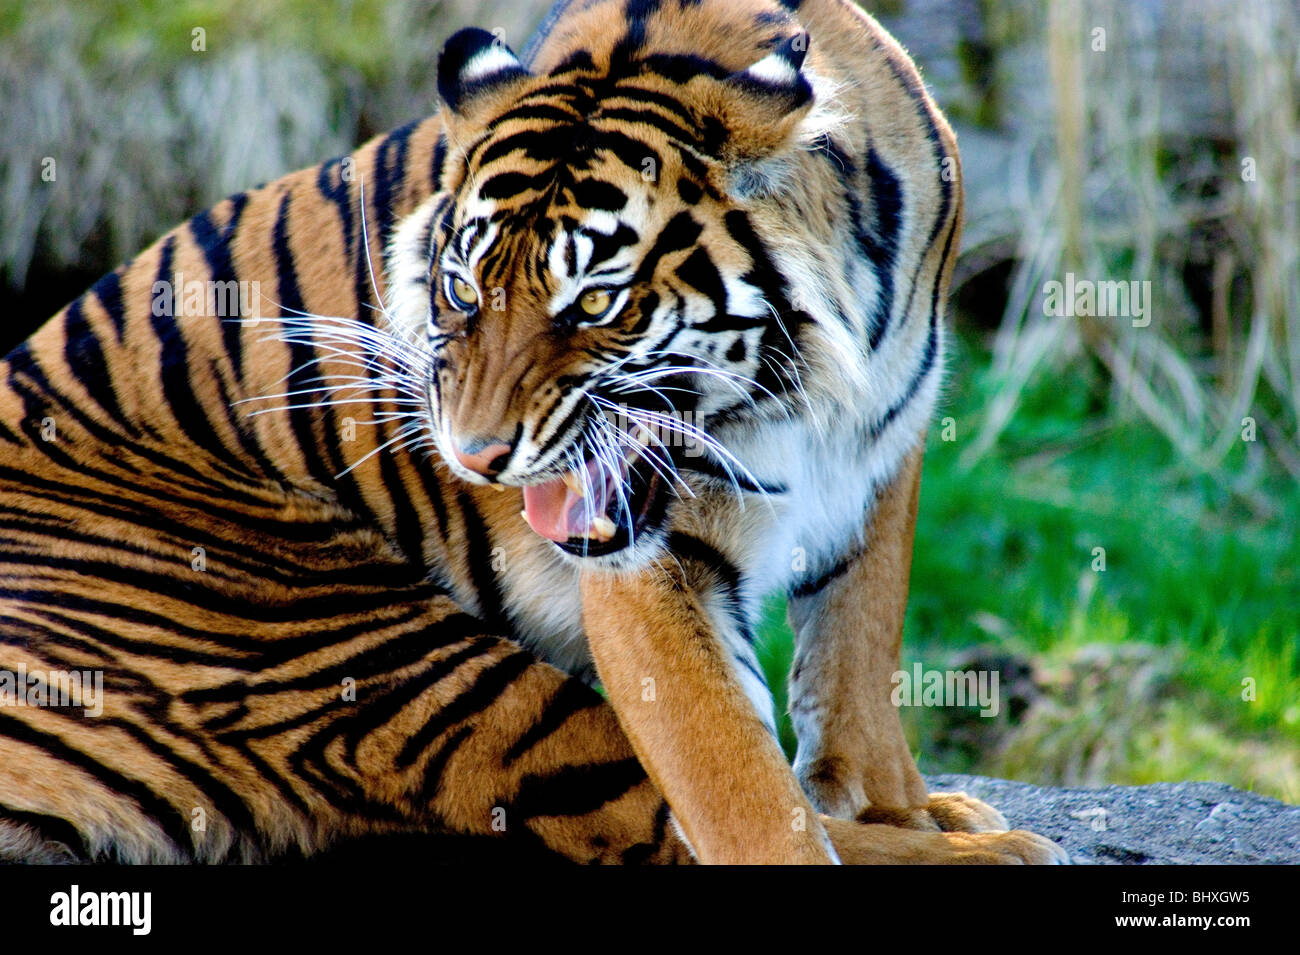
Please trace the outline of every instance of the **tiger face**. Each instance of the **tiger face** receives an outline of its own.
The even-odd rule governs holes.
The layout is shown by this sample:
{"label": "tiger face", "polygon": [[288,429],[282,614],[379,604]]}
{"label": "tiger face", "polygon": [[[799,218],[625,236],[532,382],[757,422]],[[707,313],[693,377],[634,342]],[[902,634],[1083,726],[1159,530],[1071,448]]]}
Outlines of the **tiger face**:
{"label": "tiger face", "polygon": [[542,77],[528,73],[517,58],[486,31],[466,29],[448,41],[438,68],[450,152],[441,190],[395,241],[396,257],[418,276],[430,362],[428,392],[432,429],[441,458],[464,481],[522,486],[527,524],[571,556],[648,555],[658,544],[672,497],[689,493],[682,473],[733,474],[739,464],[718,435],[718,428],[780,411],[796,385],[801,312],[773,306],[767,264],[743,210],[812,104],[812,87],[800,71],[807,39],[803,34],[772,38],[776,49],[743,71],[685,77],[680,64],[650,66],[626,52],[576,56]]}

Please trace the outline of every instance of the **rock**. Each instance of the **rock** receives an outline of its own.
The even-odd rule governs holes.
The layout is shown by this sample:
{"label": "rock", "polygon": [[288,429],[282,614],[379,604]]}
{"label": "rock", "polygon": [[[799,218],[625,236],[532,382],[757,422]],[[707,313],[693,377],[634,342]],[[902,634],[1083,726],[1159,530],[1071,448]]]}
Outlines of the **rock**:
{"label": "rock", "polygon": [[1219,783],[1191,782],[1096,788],[1057,788],[976,776],[947,774],[926,776],[931,791],[964,791],[1002,810],[1012,828],[1028,829],[1057,841],[1078,864],[1300,864],[1300,808]]}

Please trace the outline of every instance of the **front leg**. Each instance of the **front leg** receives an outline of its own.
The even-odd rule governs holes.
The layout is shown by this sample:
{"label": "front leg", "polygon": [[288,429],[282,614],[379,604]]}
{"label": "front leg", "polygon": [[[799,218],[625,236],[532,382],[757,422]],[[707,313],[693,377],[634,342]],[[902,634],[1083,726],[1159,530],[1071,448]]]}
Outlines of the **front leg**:
{"label": "front leg", "polygon": [[795,772],[818,809],[834,817],[854,818],[869,808],[906,814],[928,806],[928,793],[905,739],[898,711],[890,702],[891,676],[898,669],[919,489],[921,450],[919,446],[904,462],[893,482],[878,494],[868,522],[864,548],[793,590],[788,613],[797,640],[790,680],[790,710],[798,741]]}
{"label": "front leg", "polygon": [[919,492],[922,450],[919,445],[905,460],[894,480],[877,494],[861,550],[796,589],[788,608],[797,639],[791,675],[790,708],[798,739],[796,774],[819,810],[839,818],[884,823],[907,828],[964,832],[1006,831],[1006,820],[991,806],[962,794],[929,794],[905,739],[898,710],[891,702],[892,676],[898,669]]}
{"label": "front leg", "polygon": [[634,576],[587,572],[582,579],[583,618],[592,654],[614,710],[643,766],[669,803],[677,823],[698,858],[705,863],[824,863],[837,861],[825,829],[789,767],[774,737],[746,694],[724,644],[679,566],[656,565]]}

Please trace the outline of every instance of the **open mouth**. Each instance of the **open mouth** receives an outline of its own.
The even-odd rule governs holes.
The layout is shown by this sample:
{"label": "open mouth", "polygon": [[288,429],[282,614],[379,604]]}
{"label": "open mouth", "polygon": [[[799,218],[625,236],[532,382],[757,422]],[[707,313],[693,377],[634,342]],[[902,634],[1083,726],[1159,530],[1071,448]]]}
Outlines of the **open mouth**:
{"label": "open mouth", "polygon": [[586,458],[581,466],[547,482],[522,488],[525,507],[522,515],[534,531],[568,552],[579,556],[599,556],[623,549],[648,527],[662,518],[668,498],[663,480],[644,457],[634,454],[630,458],[619,460],[615,474],[592,457]]}

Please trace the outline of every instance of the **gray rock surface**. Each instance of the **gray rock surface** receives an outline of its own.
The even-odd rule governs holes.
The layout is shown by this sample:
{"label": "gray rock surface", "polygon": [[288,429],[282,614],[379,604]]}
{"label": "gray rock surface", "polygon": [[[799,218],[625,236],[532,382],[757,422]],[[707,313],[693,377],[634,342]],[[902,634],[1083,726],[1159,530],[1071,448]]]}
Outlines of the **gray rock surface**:
{"label": "gray rock surface", "polygon": [[1024,783],[983,777],[950,774],[926,776],[931,791],[963,791],[1000,809],[1013,828],[1027,829],[1049,837],[1066,849],[1076,864],[1300,864],[1300,807],[1211,782],[1160,783],[1142,786],[1110,786],[1098,789],[1042,787]]}

